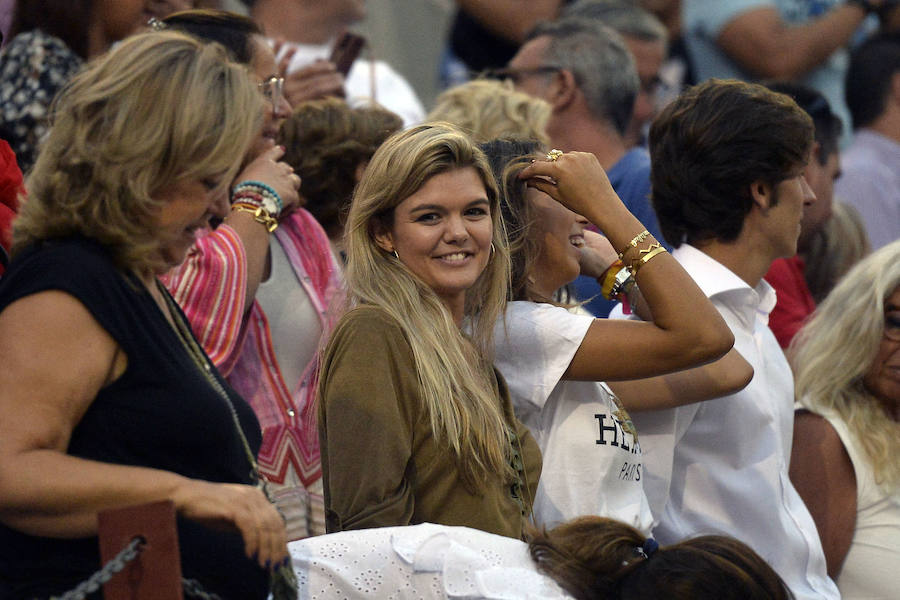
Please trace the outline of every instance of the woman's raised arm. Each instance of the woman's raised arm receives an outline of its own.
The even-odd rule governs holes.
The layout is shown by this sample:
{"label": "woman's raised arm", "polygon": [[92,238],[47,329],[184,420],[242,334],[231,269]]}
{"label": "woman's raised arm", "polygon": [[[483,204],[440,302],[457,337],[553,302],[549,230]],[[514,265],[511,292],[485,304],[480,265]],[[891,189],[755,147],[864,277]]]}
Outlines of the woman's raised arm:
{"label": "woman's raised arm", "polygon": [[635,276],[642,294],[653,316],[653,322],[621,321],[598,319],[591,325],[565,376],[569,379],[610,381],[654,376],[696,366],[721,357],[733,346],[733,335],[717,311],[681,266],[665,251],[644,262],[640,260],[650,255],[645,251],[658,242],[651,236],[641,236],[645,228],[625,207],[614,191],[595,156],[590,153],[565,153],[554,161],[537,161],[525,169],[520,176],[539,189],[598,226],[616,250],[625,251],[625,263],[640,265]]}

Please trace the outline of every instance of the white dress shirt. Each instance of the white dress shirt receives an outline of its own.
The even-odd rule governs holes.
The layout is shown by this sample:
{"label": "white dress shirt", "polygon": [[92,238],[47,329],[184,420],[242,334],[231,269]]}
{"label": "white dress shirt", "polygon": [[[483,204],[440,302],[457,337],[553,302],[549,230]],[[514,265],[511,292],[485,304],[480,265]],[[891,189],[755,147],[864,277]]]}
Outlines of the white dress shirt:
{"label": "white dress shirt", "polygon": [[642,444],[646,489],[654,516],[659,520],[653,532],[663,545],[701,534],[726,534],[747,543],[780,574],[797,599],[840,598],[839,591],[827,575],[825,559],[814,521],[788,478],[793,429],[793,377],[787,361],[768,325],[768,315],[776,301],[774,290],[763,279],[754,289],[719,262],[685,243],[672,253],[720,312],[735,336],[735,347],[755,369],[754,378],[745,389],[723,398],[661,411],[637,413],[632,415]]}

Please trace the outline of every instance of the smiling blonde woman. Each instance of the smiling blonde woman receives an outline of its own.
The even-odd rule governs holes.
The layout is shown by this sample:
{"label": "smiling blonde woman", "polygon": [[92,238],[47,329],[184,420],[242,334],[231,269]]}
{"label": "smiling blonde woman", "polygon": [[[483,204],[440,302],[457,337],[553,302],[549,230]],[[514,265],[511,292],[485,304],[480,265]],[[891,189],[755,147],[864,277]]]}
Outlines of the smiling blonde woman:
{"label": "smiling blonde woman", "polygon": [[[325,350],[319,388],[319,424],[328,531],[428,522],[463,525],[516,538],[521,537],[540,472],[540,456],[532,436],[514,416],[506,387],[491,365],[493,324],[506,303],[509,260],[499,215],[498,191],[485,157],[465,134],[447,124],[424,125],[393,136],[375,153],[356,191],[346,226],[348,258],[346,274],[351,310],[342,318]],[[470,335],[460,330],[465,321]]]}

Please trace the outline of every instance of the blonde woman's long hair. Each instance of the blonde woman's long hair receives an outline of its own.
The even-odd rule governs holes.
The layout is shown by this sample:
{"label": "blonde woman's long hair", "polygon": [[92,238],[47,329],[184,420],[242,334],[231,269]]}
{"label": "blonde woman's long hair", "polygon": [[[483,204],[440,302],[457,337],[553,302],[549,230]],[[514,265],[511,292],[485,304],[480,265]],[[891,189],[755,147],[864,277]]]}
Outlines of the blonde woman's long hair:
{"label": "blonde woman's long hair", "polygon": [[[355,192],[344,232],[349,261],[345,272],[349,307],[368,305],[379,307],[399,324],[411,346],[423,400],[436,439],[446,441],[455,457],[463,482],[471,489],[479,489],[478,481],[499,476],[513,478],[508,427],[501,404],[493,389],[493,324],[504,312],[509,278],[509,256],[500,215],[498,190],[484,155],[466,134],[447,123],[424,124],[392,136],[376,151]],[[474,168],[485,187],[493,224],[493,253],[481,275],[466,294],[465,313],[469,335],[464,335],[437,294],[398,260],[375,244],[376,233],[392,228],[394,208],[421,188],[432,176],[464,168]]]}
{"label": "blonde woman's long hair", "polygon": [[246,150],[261,126],[263,98],[251,81],[246,68],[230,61],[224,49],[216,44],[206,44],[176,32],[151,32],[130,37],[109,53],[90,63],[59,95],[53,109],[53,126],[26,184],[29,195],[14,226],[14,252],[35,241],[80,234],[104,244],[119,269],[144,273],[159,272],[167,268],[160,255],[155,217],[162,205],[153,196],[165,187],[184,180],[217,180],[216,193],[225,193]]}
{"label": "blonde woman's long hair", "polygon": [[900,285],[900,241],[895,241],[867,257],[850,270],[817,309],[812,319],[796,336],[789,349],[789,356],[795,372],[796,393],[800,403],[813,412],[824,415],[838,415],[847,425],[861,445],[873,468],[877,483],[893,487],[900,483],[900,426],[877,398],[866,389],[863,379],[871,367],[883,337],[885,302]]}
{"label": "blonde woman's long hair", "polygon": [[428,116],[428,121],[444,121],[452,123],[467,132],[478,143],[502,137],[533,138],[544,144],[550,143],[545,129],[552,109],[546,101],[513,89],[512,83],[485,79],[476,79],[446,90],[437,99],[436,104]]}

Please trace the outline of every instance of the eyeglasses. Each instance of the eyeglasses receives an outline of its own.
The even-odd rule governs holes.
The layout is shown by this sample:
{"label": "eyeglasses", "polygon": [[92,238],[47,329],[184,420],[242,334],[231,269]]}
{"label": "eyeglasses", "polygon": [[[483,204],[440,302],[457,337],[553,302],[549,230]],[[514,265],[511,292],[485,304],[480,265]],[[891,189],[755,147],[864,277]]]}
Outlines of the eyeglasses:
{"label": "eyeglasses", "polygon": [[528,68],[521,68],[519,69],[510,67],[494,69],[489,69],[483,72],[483,77],[491,79],[506,80],[512,81],[514,85],[518,85],[524,77],[543,74],[550,74],[562,71],[561,67],[549,65],[543,65],[538,67]]}
{"label": "eyeglasses", "polygon": [[890,314],[885,317],[883,336],[886,338],[893,341],[900,341],[900,315],[894,314]]}
{"label": "eyeglasses", "polygon": [[273,76],[274,75],[259,83],[258,85],[264,97],[271,102],[273,109],[277,110],[279,106],[284,98],[283,92],[284,82],[284,77]]}

